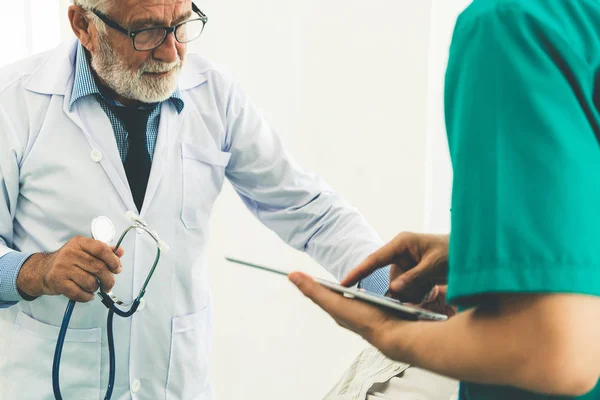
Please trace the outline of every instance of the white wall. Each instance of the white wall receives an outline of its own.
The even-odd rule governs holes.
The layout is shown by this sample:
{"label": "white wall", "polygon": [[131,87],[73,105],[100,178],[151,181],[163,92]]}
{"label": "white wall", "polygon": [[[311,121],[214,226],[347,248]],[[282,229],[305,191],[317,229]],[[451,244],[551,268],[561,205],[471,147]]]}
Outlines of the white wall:
{"label": "white wall", "polygon": [[457,16],[472,0],[433,0],[431,9],[429,61],[428,120],[427,133],[426,158],[425,230],[429,232],[446,233],[450,232],[450,206],[452,179],[452,173],[446,135],[444,116],[444,80],[448,59],[448,51]]}
{"label": "white wall", "polygon": [[[424,154],[425,150],[429,0],[375,0],[368,2],[353,0],[277,0],[233,1],[206,1],[199,4],[210,18],[205,34],[193,48],[224,66],[237,78],[284,138],[291,151],[304,166],[323,175],[334,188],[360,209],[385,239],[390,239],[401,230],[422,230],[424,217]],[[231,255],[284,268],[296,268],[324,276],[322,270],[306,257],[289,248],[257,222],[244,208],[228,186],[217,203],[213,221],[213,235],[209,252],[215,301],[215,331],[212,370],[216,391],[221,399],[305,400],[322,398],[366,344],[340,328],[318,309],[305,299],[283,278],[227,264],[222,256]]]}
{"label": "white wall", "polygon": [[4,18],[0,28],[0,35],[3,39],[0,55],[0,67],[18,60],[32,54],[48,50],[56,46],[60,41],[60,15],[62,11],[57,1],[41,0],[21,0],[17,1],[7,0],[0,0],[0,15],[10,16],[10,18]]}
{"label": "white wall", "polygon": [[[425,153],[426,149],[428,56],[430,0],[304,0],[300,1],[282,0],[199,0],[198,4],[210,17],[204,36],[191,47],[222,65],[237,78],[284,138],[290,150],[303,165],[322,174],[335,189],[361,210],[386,241],[402,230],[423,231],[425,216]],[[220,400],[302,400],[322,398],[365,345],[362,340],[338,327],[331,319],[305,299],[283,278],[227,264],[222,257],[230,255],[283,268],[300,269],[322,276],[328,275],[311,260],[289,248],[254,219],[227,185],[217,203],[212,221],[213,233],[209,253],[215,309],[214,346],[212,356],[212,379]],[[68,0],[56,0],[61,6],[60,29],[64,38],[71,35],[64,18]]]}

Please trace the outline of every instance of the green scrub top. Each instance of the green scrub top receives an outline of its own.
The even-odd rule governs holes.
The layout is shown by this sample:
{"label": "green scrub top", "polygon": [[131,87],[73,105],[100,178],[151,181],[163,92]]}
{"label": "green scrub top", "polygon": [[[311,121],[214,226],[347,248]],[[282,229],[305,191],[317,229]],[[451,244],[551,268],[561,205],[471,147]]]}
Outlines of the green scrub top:
{"label": "green scrub top", "polygon": [[[600,71],[600,0],[475,0],[458,19],[452,42],[446,78],[445,106],[447,131],[454,175],[452,198],[449,281],[449,300],[462,307],[477,307],[480,294],[501,293],[573,293],[600,296]],[[462,383],[460,399],[568,399],[573,398],[538,395],[511,388]],[[600,383],[594,391],[578,399],[600,399]]]}

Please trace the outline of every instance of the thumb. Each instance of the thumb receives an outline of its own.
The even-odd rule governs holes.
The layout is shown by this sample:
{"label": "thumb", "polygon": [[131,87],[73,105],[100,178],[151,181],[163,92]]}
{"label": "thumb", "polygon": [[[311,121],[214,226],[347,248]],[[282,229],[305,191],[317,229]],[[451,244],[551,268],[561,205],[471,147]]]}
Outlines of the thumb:
{"label": "thumb", "polygon": [[430,291],[435,285],[435,274],[436,272],[430,259],[424,258],[418,265],[411,269],[392,279],[390,283],[390,290],[396,294],[402,294],[402,297],[419,302],[422,300],[426,293]]}

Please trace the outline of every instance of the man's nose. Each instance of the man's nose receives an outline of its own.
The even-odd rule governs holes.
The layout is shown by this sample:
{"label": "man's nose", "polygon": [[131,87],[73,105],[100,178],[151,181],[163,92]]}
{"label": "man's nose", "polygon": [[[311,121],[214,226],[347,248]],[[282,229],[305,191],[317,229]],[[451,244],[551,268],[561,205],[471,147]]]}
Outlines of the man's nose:
{"label": "man's nose", "polygon": [[173,33],[169,33],[162,44],[152,52],[154,58],[167,63],[172,63],[177,61],[178,55],[177,46],[177,42]]}

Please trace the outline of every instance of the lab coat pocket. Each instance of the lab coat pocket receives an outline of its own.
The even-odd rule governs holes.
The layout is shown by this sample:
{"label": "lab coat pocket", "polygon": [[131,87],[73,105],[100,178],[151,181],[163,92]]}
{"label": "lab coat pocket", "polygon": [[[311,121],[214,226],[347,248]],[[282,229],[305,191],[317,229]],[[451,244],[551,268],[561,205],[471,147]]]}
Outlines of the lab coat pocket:
{"label": "lab coat pocket", "polygon": [[[54,399],[52,387],[52,367],[55,348],[60,328],[55,326],[45,324],[19,311],[13,328],[14,330],[8,355],[10,367],[6,369],[9,394],[8,398],[13,399],[33,400]],[[68,399],[99,399],[100,389],[101,328],[91,329],[68,329],[61,359],[60,378],[60,385],[63,398]]]}
{"label": "lab coat pocket", "polygon": [[167,382],[167,400],[185,400],[209,398],[208,371],[209,344],[208,307],[194,314],[173,318],[172,323],[171,349]]}
{"label": "lab coat pocket", "polygon": [[221,191],[225,173],[225,169],[231,157],[231,153],[224,152],[211,148],[182,142],[183,184],[183,201],[181,218],[188,229],[196,229],[207,223],[215,200]]}

